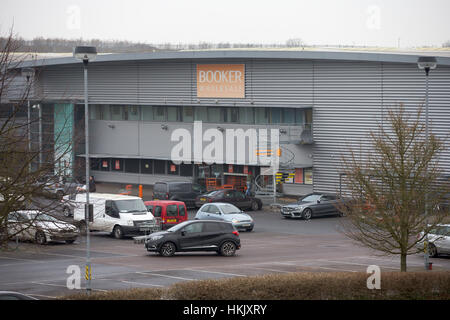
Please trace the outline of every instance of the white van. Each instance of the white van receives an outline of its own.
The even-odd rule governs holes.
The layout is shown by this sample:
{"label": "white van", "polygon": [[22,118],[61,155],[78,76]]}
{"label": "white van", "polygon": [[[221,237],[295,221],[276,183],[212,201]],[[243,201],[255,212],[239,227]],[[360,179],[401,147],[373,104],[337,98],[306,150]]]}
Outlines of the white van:
{"label": "white van", "polygon": [[[153,231],[157,229],[156,221],[152,213],[148,211],[141,198],[134,196],[112,194],[90,193],[89,201],[93,206],[93,222],[88,223],[90,231],[99,231],[110,232],[116,238],[121,238],[126,235],[133,235],[142,234],[149,231]],[[86,202],[86,193],[77,194],[73,202],[74,208],[74,221],[85,222],[85,211],[84,207]]]}

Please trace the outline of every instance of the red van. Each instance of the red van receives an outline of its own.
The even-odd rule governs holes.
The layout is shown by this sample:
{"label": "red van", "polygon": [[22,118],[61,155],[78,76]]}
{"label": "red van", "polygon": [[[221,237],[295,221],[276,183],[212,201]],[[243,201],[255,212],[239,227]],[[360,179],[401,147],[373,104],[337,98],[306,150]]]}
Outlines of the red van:
{"label": "red van", "polygon": [[145,201],[144,203],[146,206],[148,211],[152,212],[153,216],[159,221],[162,230],[167,229],[177,224],[188,220],[188,216],[186,207],[185,203],[181,201],[167,200],[153,200],[151,201]]}

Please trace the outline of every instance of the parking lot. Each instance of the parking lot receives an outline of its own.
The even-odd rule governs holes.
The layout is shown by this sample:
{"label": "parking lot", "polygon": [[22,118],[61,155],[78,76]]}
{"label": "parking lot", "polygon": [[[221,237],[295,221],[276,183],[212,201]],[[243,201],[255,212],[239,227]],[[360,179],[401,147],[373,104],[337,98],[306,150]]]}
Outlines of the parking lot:
{"label": "parking lot", "polygon": [[[283,219],[279,213],[266,210],[249,213],[255,220],[256,225],[253,232],[240,232],[242,247],[234,257],[222,257],[214,253],[178,253],[173,257],[167,258],[145,251],[143,244],[135,244],[132,239],[117,240],[104,233],[92,233],[91,239],[92,277],[93,290],[99,291],[140,287],[147,288],[168,286],[176,282],[215,278],[242,277],[272,273],[303,272],[331,272],[346,271],[350,272],[365,271],[368,265],[379,265],[382,271],[399,271],[399,257],[381,256],[368,249],[356,245],[338,231],[342,218],[337,217],[317,218],[310,221]],[[66,287],[67,267],[71,265],[80,265],[82,278],[81,285],[84,289],[84,268],[86,253],[85,237],[81,237],[73,244],[56,243],[40,246],[30,243],[20,243],[14,251],[0,253],[0,272],[4,275],[0,280],[0,290],[16,291],[44,299],[74,293]],[[450,270],[450,256],[431,259],[434,270]],[[408,258],[408,270],[423,270],[423,255],[416,255]],[[189,215],[191,219],[196,211],[191,211]]]}

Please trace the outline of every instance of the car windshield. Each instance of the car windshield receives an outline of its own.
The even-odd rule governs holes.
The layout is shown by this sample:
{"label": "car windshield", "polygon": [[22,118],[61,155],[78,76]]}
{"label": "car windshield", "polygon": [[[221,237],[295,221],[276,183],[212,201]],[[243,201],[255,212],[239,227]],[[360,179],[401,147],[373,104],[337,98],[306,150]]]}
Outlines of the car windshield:
{"label": "car windshield", "polygon": [[49,215],[42,213],[29,213],[28,216],[30,221],[36,220],[37,221],[55,222],[59,222],[59,220]]}
{"label": "car windshield", "polygon": [[321,196],[320,194],[311,194],[309,195],[308,195],[300,199],[299,202],[317,202],[317,200],[319,200]]}
{"label": "car windshield", "polygon": [[221,209],[224,214],[230,214],[241,213],[241,210],[236,207],[236,206],[229,204],[221,206]]}
{"label": "car windshield", "polygon": [[166,231],[171,232],[175,232],[179,230],[191,222],[187,221],[186,221],[181,223],[180,223],[166,230]]}
{"label": "car windshield", "polygon": [[147,211],[146,207],[141,199],[134,199],[130,200],[118,200],[114,201],[120,213],[121,212],[125,213],[138,212]]}

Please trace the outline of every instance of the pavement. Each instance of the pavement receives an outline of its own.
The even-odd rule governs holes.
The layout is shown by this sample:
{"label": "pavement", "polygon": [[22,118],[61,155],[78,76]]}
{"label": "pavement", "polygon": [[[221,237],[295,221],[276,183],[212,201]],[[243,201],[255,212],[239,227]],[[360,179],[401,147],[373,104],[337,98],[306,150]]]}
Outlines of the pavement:
{"label": "pavement", "polygon": [[[281,274],[291,272],[365,272],[368,265],[378,265],[382,271],[398,271],[400,265],[399,256],[381,256],[366,248],[358,246],[338,231],[344,218],[337,217],[315,218],[308,221],[285,219],[278,213],[270,211],[257,211],[250,213],[256,224],[253,232],[240,232],[242,247],[234,257],[223,257],[213,253],[178,253],[173,257],[162,257],[154,253],[148,253],[142,244],[134,244],[132,239],[117,240],[105,233],[91,233],[92,287],[94,291],[105,291],[114,289],[167,287],[175,282],[271,274]],[[63,295],[72,294],[85,288],[84,271],[86,248],[85,238],[81,237],[73,244],[56,243],[40,246],[30,243],[11,244],[12,251],[0,253],[0,290],[16,291],[34,296],[40,299],[51,299]],[[81,289],[68,290],[67,286],[69,266],[79,266],[81,273]],[[434,270],[450,270],[450,256],[431,259]],[[408,270],[423,270],[423,255],[408,256]],[[189,218],[193,218],[195,211],[189,211]]]}

